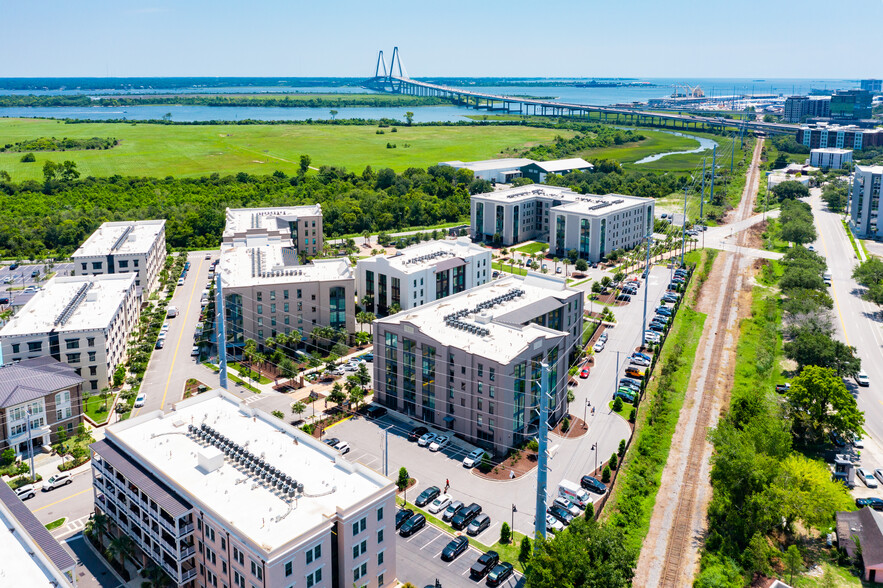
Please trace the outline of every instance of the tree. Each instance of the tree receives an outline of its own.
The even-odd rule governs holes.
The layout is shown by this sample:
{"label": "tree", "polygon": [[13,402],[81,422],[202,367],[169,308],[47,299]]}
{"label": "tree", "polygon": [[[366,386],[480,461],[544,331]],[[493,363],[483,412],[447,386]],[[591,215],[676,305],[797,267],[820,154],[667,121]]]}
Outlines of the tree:
{"label": "tree", "polygon": [[627,444],[625,439],[621,439],[618,450],[618,455],[621,459],[625,455],[627,448]]}
{"label": "tree", "polygon": [[103,537],[108,531],[110,523],[108,517],[100,511],[96,510],[90,517],[86,524],[85,523],[84,531],[87,535],[97,539],[99,548],[103,547]]}
{"label": "tree", "polygon": [[618,397],[614,400],[613,407],[614,412],[618,412],[622,411],[623,407],[623,405],[622,398]]}
{"label": "tree", "polygon": [[776,159],[773,163],[770,169],[781,169],[787,167],[788,163],[787,156],[783,153],[780,152]]}
{"label": "tree", "polygon": [[311,163],[311,159],[309,155],[304,154],[300,156],[299,161],[299,172],[300,176],[304,176],[309,169]]}
{"label": "tree", "polygon": [[112,393],[108,387],[105,387],[100,390],[100,396],[103,402],[103,412],[108,410],[107,402]]}
{"label": "tree", "polygon": [[0,466],[5,467],[11,465],[15,460],[15,451],[13,448],[9,447],[0,454]]}
{"label": "tree", "polygon": [[571,249],[567,251],[567,257],[571,264],[575,264],[578,258],[579,258],[579,254],[577,250],[575,249]]}
{"label": "tree", "polygon": [[585,508],[584,515],[587,521],[588,520],[594,520],[594,507],[593,503],[589,502],[586,506]]}
{"label": "tree", "polygon": [[27,153],[20,157],[20,162],[25,163],[35,162],[36,160],[35,155],[32,153]]}
{"label": "tree", "polygon": [[596,281],[595,280],[592,284],[591,291],[596,294],[600,294],[603,290],[603,287],[600,282]]}
{"label": "tree", "polygon": [[785,356],[797,362],[800,369],[809,366],[817,366],[825,368],[833,368],[840,377],[854,376],[861,370],[861,359],[855,356],[855,348],[833,339],[827,334],[815,332],[799,331],[794,339],[784,344]]}
{"label": "tree", "polygon": [[510,526],[507,522],[503,522],[500,533],[500,540],[499,540],[501,544],[509,544],[512,538]]}
{"label": "tree", "polygon": [[604,484],[609,483],[610,480],[612,475],[611,469],[609,465],[605,465],[602,471],[602,475],[601,480]]}
{"label": "tree", "polygon": [[410,480],[409,472],[405,467],[401,467],[398,473],[398,477],[396,482],[396,486],[398,487],[399,491],[404,491],[408,487]]}
{"label": "tree", "polygon": [[405,119],[408,126],[411,126],[413,121],[414,113],[409,111],[405,113]]}
{"label": "tree", "polygon": [[604,275],[606,276],[603,276],[600,282],[601,286],[605,289],[611,284],[611,280],[610,276]]}
{"label": "tree", "polygon": [[161,567],[155,564],[151,564],[142,571],[142,575],[146,578],[149,583],[151,588],[165,588],[171,584],[171,580],[169,577]]}
{"label": "tree", "polygon": [[293,361],[287,357],[283,357],[277,364],[277,376],[285,380],[290,380],[296,376],[298,372],[297,368]]}
{"label": "tree", "polygon": [[817,233],[814,225],[810,222],[801,219],[793,221],[782,223],[781,234],[782,239],[801,245],[807,243],[814,241],[817,237]]}
{"label": "tree", "polygon": [[518,560],[522,565],[523,568],[530,560],[532,553],[532,548],[530,539],[526,536],[523,536],[520,545]]}
{"label": "tree", "polygon": [[587,271],[588,267],[588,262],[584,259],[579,259],[575,262],[576,270],[583,272],[581,271]]}
{"label": "tree", "polygon": [[370,334],[364,331],[360,331],[356,333],[354,337],[355,341],[358,346],[364,346],[370,343],[372,338]]}
{"label": "tree", "polygon": [[332,120],[335,120],[336,116],[338,113],[338,111],[333,109],[329,111],[330,116],[331,114]]}
{"label": "tree", "polygon": [[860,264],[853,269],[852,277],[861,285],[867,287],[871,287],[880,284],[883,280],[883,260],[876,257],[869,257],[866,261]]}
{"label": "tree", "polygon": [[784,561],[785,567],[789,574],[789,584],[793,585],[793,575],[802,571],[803,567],[803,558],[798,547],[792,544],[787,549],[784,556]]}
{"label": "tree", "polygon": [[772,191],[775,197],[779,199],[779,201],[790,200],[807,197],[809,196],[809,189],[804,185],[797,181],[786,181],[780,183],[773,187]]}
{"label": "tree", "polygon": [[83,422],[81,422],[77,425],[76,432],[76,438],[77,442],[82,444],[92,440],[92,436],[89,430]]}
{"label": "tree", "polygon": [[354,407],[355,411],[359,409],[361,404],[366,396],[366,391],[353,379],[348,379],[347,385],[349,394],[348,398],[350,405]]}
{"label": "tree", "polygon": [[492,465],[490,456],[486,451],[482,456],[481,461],[479,465],[479,470],[484,473],[490,472]]}
{"label": "tree", "polygon": [[616,453],[613,453],[610,458],[608,462],[609,467],[613,470],[617,469],[618,465],[618,457]]}
{"label": "tree", "polygon": [[342,405],[346,400],[346,395],[344,392],[342,387],[339,382],[336,382],[332,388],[331,392],[328,396],[328,400],[333,403],[337,405]]}
{"label": "tree", "polygon": [[306,405],[301,401],[297,401],[291,405],[291,412],[296,416],[298,420],[300,420],[300,416],[306,409]]}
{"label": "tree", "polygon": [[124,365],[120,364],[115,368],[113,375],[113,384],[114,388],[120,388],[123,384],[125,380],[126,370]]}
{"label": "tree", "polygon": [[67,452],[66,443],[68,440],[68,436],[66,430],[60,425],[57,429],[57,441],[56,450],[59,455],[64,456]]}
{"label": "tree", "polygon": [[134,552],[134,544],[131,538],[126,535],[122,535],[111,539],[106,550],[106,556],[112,560],[119,558],[122,567],[125,568],[125,562]]}
{"label": "tree", "polygon": [[273,410],[272,412],[271,410],[272,417],[273,416],[279,419],[284,419],[284,415],[285,416],[283,412],[279,410]]}
{"label": "tree", "polygon": [[815,433],[815,437],[821,437],[828,431],[849,439],[855,436],[860,436],[865,416],[857,407],[856,400],[843,384],[842,378],[835,369],[810,365],[803,368],[798,376],[792,380],[792,384],[786,393],[789,403],[794,407],[797,419],[804,421],[809,430]]}

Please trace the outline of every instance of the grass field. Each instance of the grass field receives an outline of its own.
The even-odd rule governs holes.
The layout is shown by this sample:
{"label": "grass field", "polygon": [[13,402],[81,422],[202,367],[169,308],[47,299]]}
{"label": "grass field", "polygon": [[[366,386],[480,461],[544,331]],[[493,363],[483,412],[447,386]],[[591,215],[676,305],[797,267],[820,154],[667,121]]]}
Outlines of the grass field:
{"label": "grass field", "polygon": [[515,248],[515,252],[516,251],[526,254],[533,255],[540,253],[548,249],[549,245],[545,243],[537,242],[532,243]]}
{"label": "grass field", "polygon": [[675,169],[693,169],[692,161],[697,159],[701,163],[701,154],[675,155],[667,156],[657,161],[646,164],[634,165],[628,165],[648,156],[663,152],[674,151],[685,151],[699,147],[699,142],[691,138],[678,136],[663,132],[644,129],[639,129],[635,131],[646,137],[641,141],[588,150],[579,155],[584,158],[613,159],[633,169],[659,169],[664,163],[667,167],[671,160],[679,159],[679,166]]}
{"label": "grass field", "polygon": [[113,396],[109,395],[107,399],[107,410],[105,410],[105,402],[100,395],[96,394],[86,398],[86,403],[85,412],[96,424],[101,424],[108,419],[113,400]]}
{"label": "grass field", "polygon": [[[122,142],[111,150],[93,151],[37,152],[35,163],[20,163],[21,153],[0,153],[0,169],[10,173],[14,181],[29,179],[41,180],[44,161],[74,160],[82,176],[108,176],[113,174],[143,176],[199,176],[215,172],[226,174],[241,172],[268,174],[278,169],[291,175],[297,172],[299,155],[309,154],[313,166],[335,165],[359,172],[367,165],[377,168],[390,167],[400,172],[410,167],[425,167],[449,160],[472,160],[493,158],[506,148],[522,148],[553,140],[556,135],[572,136],[572,132],[555,129],[499,126],[453,127],[437,126],[415,127],[400,126],[396,133],[375,134],[375,126],[296,125],[198,125],[114,124],[100,123],[66,124],[61,121],[29,119],[0,119],[0,145],[41,137],[75,138],[114,137]],[[388,150],[387,143],[395,143],[397,148]]]}

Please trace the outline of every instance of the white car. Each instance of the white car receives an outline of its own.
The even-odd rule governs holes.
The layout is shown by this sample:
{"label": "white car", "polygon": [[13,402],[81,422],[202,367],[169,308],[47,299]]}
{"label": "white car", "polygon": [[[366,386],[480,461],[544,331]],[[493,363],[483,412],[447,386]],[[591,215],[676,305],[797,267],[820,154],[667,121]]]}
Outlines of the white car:
{"label": "white car", "polygon": [[639,366],[644,367],[648,367],[650,364],[650,362],[643,358],[639,357],[630,357],[630,364]]}
{"label": "white car", "polygon": [[475,449],[466,456],[463,461],[463,465],[468,468],[476,467],[481,461],[485,453],[484,449]]}
{"label": "white car", "polygon": [[145,404],[146,398],[146,394],[142,392],[141,391],[136,398],[134,405],[135,408],[139,408],[144,406]]}
{"label": "white car", "polygon": [[654,331],[645,331],[645,339],[652,342],[658,342],[661,340],[661,336],[657,333]]}
{"label": "white car", "polygon": [[61,473],[51,477],[42,487],[42,491],[48,491],[72,483],[72,479],[71,474],[67,473]]}
{"label": "white car", "polygon": [[576,517],[584,513],[583,509],[569,500],[561,496],[555,497],[554,503],[569,512],[575,517]]}
{"label": "white car", "polygon": [[178,286],[183,286],[185,283],[185,279],[180,277],[177,283]]}
{"label": "white car", "polygon": [[606,330],[605,331],[601,333],[598,340],[601,342],[606,343],[608,339],[608,334]]}
{"label": "white car", "polygon": [[27,484],[16,489],[15,492],[18,497],[22,500],[33,498],[36,494],[35,486],[31,484]]}
{"label": "white car", "polygon": [[564,527],[563,523],[556,518],[550,514],[546,514],[546,530],[553,532],[558,532],[563,531]]}
{"label": "white car", "polygon": [[605,344],[604,342],[599,340],[599,341],[594,344],[593,349],[595,353],[598,353],[604,350]]}
{"label": "white car", "polygon": [[862,449],[864,448],[863,439],[862,437],[856,436],[855,436],[852,443],[853,447],[857,449]]}
{"label": "white car", "polygon": [[874,470],[874,474],[877,479],[882,483],[883,483],[883,469],[879,469]]}
{"label": "white car", "polygon": [[858,385],[862,387],[866,387],[869,386],[869,378],[867,374],[862,370],[856,375],[855,379]]}
{"label": "white car", "polygon": [[436,514],[442,511],[447,508],[450,504],[452,500],[451,496],[447,494],[443,494],[438,497],[429,505],[427,510],[432,514]]}
{"label": "white car", "polygon": [[199,347],[197,346],[193,346],[191,352],[191,356],[195,357],[199,356]]}
{"label": "white car", "polygon": [[435,440],[436,436],[434,433],[428,432],[423,435],[418,441],[418,446],[423,447],[427,446]]}
{"label": "white car", "polygon": [[871,471],[863,468],[858,468],[857,473],[857,477],[859,477],[868,488],[877,488],[878,486],[877,481]]}
{"label": "white car", "polygon": [[449,437],[442,435],[441,436],[437,436],[429,446],[429,450],[433,452],[439,451],[447,445],[449,441]]}
{"label": "white car", "polygon": [[352,449],[347,441],[342,441],[336,445],[335,448],[341,455],[347,454]]}

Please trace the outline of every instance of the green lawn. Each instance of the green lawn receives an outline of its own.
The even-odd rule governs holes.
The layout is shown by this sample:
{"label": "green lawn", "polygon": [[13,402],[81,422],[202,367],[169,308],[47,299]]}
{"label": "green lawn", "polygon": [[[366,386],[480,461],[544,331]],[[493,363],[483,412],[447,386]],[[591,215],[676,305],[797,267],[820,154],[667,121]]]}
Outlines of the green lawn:
{"label": "green lawn", "polygon": [[105,404],[100,395],[97,394],[86,398],[86,403],[85,412],[96,424],[100,424],[104,422],[108,419],[113,400],[112,396],[108,396],[107,403],[107,410],[105,410]]}
{"label": "green lawn", "polygon": [[508,264],[503,265],[499,262],[492,262],[492,269],[505,272],[523,276],[527,274],[527,270],[525,268],[515,265],[514,268]]}
{"label": "green lawn", "polygon": [[[710,150],[688,154],[670,155],[653,162],[642,164],[634,164],[639,160],[654,154],[672,151],[684,151],[694,149],[700,146],[699,142],[691,138],[678,136],[665,132],[639,128],[634,131],[646,137],[643,141],[593,149],[582,152],[578,156],[588,159],[596,158],[603,159],[613,159],[623,164],[627,168],[636,170],[667,171],[691,171],[701,165],[703,157],[711,154]],[[720,140],[718,136],[685,130],[684,133],[714,140]]]}
{"label": "green lawn", "polygon": [[[246,372],[246,368],[239,362],[228,362],[228,368],[232,368],[242,375]],[[262,375],[260,375],[257,381],[261,384],[268,384],[274,381]],[[251,373],[251,377],[246,379],[250,381],[255,379],[254,376],[257,373],[252,370],[249,370],[249,373]]]}
{"label": "green lawn", "polygon": [[51,522],[45,525],[45,528],[50,531],[54,529],[59,527],[65,523],[66,519],[64,516]]}
{"label": "green lawn", "polygon": [[[493,158],[506,149],[521,148],[552,141],[556,135],[573,136],[572,131],[516,126],[400,126],[397,133],[375,134],[376,126],[288,125],[182,125],[84,123],[67,125],[63,121],[28,119],[0,119],[0,145],[41,137],[69,137],[73,138],[114,137],[122,142],[110,150],[93,151],[37,152],[35,163],[20,163],[21,153],[0,153],[0,169],[9,172],[15,181],[29,179],[42,180],[42,165],[48,160],[58,162],[74,160],[82,176],[107,176],[115,174],[143,176],[199,176],[215,172],[227,174],[241,171],[265,175],[278,169],[289,174],[297,173],[299,156],[308,153],[315,168],[324,165],[343,166],[358,173],[367,165],[377,168],[390,167],[400,172],[409,167],[424,167],[450,160],[473,160]],[[386,148],[388,142],[398,145],[394,150]]]}
{"label": "green lawn", "polygon": [[608,404],[608,408],[613,412],[615,412],[624,419],[628,420],[632,409],[634,406],[633,404],[623,401],[621,411],[614,411],[614,402],[610,401]]}
{"label": "green lawn", "polygon": [[241,384],[245,388],[255,393],[261,394],[260,390],[233,374],[228,370],[228,378],[233,381]]}
{"label": "green lawn", "polygon": [[524,254],[533,255],[543,252],[549,248],[549,244],[538,242],[534,242],[513,249]]}

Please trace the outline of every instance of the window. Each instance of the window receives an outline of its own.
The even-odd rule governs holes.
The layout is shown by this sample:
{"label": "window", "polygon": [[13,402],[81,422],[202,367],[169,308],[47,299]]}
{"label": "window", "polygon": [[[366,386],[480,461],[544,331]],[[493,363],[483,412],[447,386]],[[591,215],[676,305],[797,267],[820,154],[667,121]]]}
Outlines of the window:
{"label": "window", "polygon": [[377,533],[377,541],[378,543],[382,543],[384,539],[384,529],[380,529]]}
{"label": "window", "polygon": [[122,268],[128,268],[128,260],[119,260],[119,267]]}
{"label": "window", "polygon": [[102,268],[102,262],[92,262],[92,269],[95,270],[101,270]]}
{"label": "window", "polygon": [[381,574],[379,575],[378,576],[378,586],[383,586],[384,582],[384,576],[385,575]]}
{"label": "window", "polygon": [[87,346],[92,347],[96,346],[95,345],[95,338],[93,337],[87,337]]}
{"label": "window", "polygon": [[90,380],[90,389],[93,390],[97,390],[98,388],[98,381],[96,380]]}
{"label": "window", "polygon": [[226,539],[223,537],[222,536],[220,541],[221,547],[221,549],[226,551]]}
{"label": "window", "polygon": [[275,290],[271,290],[270,293],[270,300],[272,301],[276,299]]}
{"label": "window", "polygon": [[210,570],[206,570],[206,575],[207,583],[213,586],[217,586],[217,578],[215,574],[211,571]]}
{"label": "window", "polygon": [[87,263],[81,263],[82,269],[82,271],[86,271],[87,269]]}
{"label": "window", "polygon": [[262,572],[263,572],[261,564],[251,560],[251,571],[252,575],[256,577],[258,580],[262,580]]}
{"label": "window", "polygon": [[495,381],[495,368],[490,368],[489,371],[489,380],[491,381]]}
{"label": "window", "polygon": [[359,566],[353,569],[353,581],[356,582],[367,574],[367,563],[364,563]]}
{"label": "window", "polygon": [[257,307],[257,314],[262,314],[262,304],[258,304]]}
{"label": "window", "polygon": [[302,297],[302,291],[301,289],[297,289],[296,294],[297,299],[301,299]]}
{"label": "window", "polygon": [[37,341],[35,342],[28,342],[28,351],[31,352],[38,352],[42,351],[42,341]]}
{"label": "window", "polygon": [[66,349],[78,349],[80,341],[79,338],[75,338],[77,339],[65,339]]}
{"label": "window", "polygon": [[12,349],[12,354],[13,352],[15,354],[20,353],[20,345],[19,343],[15,343],[11,345]]}
{"label": "window", "polygon": [[381,507],[377,509],[377,521],[382,521],[383,519],[383,507]]}
{"label": "window", "polygon": [[307,587],[310,588],[317,583],[321,582],[322,576],[322,572],[321,568],[316,570],[312,573],[307,575],[306,579],[307,581]]}
{"label": "window", "polygon": [[479,363],[477,367],[478,377],[483,377],[483,364]]}
{"label": "window", "polygon": [[495,386],[491,385],[490,387],[489,385],[489,396],[490,398],[494,398],[495,396]]}
{"label": "window", "polygon": [[367,523],[367,519],[363,517],[361,520],[357,521],[352,524],[353,536],[355,536],[362,532],[366,530]]}
{"label": "window", "polygon": [[236,560],[239,564],[244,566],[244,558],[243,554],[238,548],[234,546],[233,549],[233,558],[235,562]]}
{"label": "window", "polygon": [[384,562],[384,553],[385,552],[381,551],[377,554],[377,565],[379,566],[383,564]]}
{"label": "window", "polygon": [[66,359],[67,363],[79,363],[80,361],[80,353],[69,353],[67,354],[66,355]]}
{"label": "window", "polygon": [[283,308],[284,312],[287,313],[289,312],[289,303],[287,302],[285,302]]}
{"label": "window", "polygon": [[214,551],[207,547],[205,549],[205,559],[213,564],[216,564],[216,556],[214,552]]}
{"label": "window", "polygon": [[284,291],[283,289],[283,299],[288,300],[289,298],[289,292],[286,288]]}
{"label": "window", "polygon": [[93,376],[97,375],[97,366],[92,365],[94,366],[89,366],[90,375]]}
{"label": "window", "polygon": [[96,361],[97,354],[98,353],[94,351],[90,351],[89,353],[88,351],[88,359],[91,363],[92,362]]}
{"label": "window", "polygon": [[320,544],[306,551],[306,561],[307,565],[311,564],[314,561],[318,560],[321,556],[321,544]]}
{"label": "window", "polygon": [[293,562],[286,562],[284,566],[284,573],[285,577],[290,577],[293,573]]}
{"label": "window", "polygon": [[245,588],[245,580],[244,578],[238,571],[234,570],[234,585],[238,586],[240,588]]}
{"label": "window", "polygon": [[256,295],[256,298],[258,302],[261,302],[262,300],[262,292],[260,291],[258,291]]}
{"label": "window", "polygon": [[55,395],[55,399],[56,405],[70,403],[70,391],[64,391]]}

